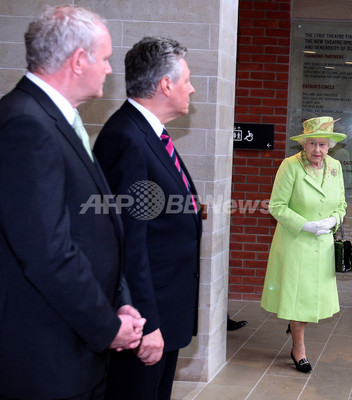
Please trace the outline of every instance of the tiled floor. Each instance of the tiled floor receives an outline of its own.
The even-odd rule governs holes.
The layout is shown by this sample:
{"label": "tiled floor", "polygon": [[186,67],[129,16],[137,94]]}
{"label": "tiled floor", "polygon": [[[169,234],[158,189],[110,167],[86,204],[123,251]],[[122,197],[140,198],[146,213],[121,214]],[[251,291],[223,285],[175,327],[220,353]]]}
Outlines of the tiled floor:
{"label": "tiled floor", "polygon": [[[248,325],[236,331],[228,332],[227,339],[227,363],[209,384],[189,382],[174,382],[172,400],[186,399],[201,400],[322,400],[352,400],[352,309],[350,305],[342,306],[340,312],[330,319],[323,320],[317,324],[308,324],[306,331],[306,344],[307,354],[314,369],[311,374],[305,374],[298,372],[290,358],[291,343],[291,337],[285,333],[287,322],[277,319],[275,315],[261,309],[259,302],[244,302],[230,301],[229,308],[230,316],[235,320],[248,320]],[[349,298],[352,299],[352,280],[349,286]]]}

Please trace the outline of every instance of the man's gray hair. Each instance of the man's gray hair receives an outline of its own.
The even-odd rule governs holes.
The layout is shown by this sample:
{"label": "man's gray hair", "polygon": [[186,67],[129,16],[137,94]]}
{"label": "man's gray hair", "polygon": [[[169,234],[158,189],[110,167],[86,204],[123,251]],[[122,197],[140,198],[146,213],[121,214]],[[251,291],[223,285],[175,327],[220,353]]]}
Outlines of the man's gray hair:
{"label": "man's gray hair", "polygon": [[169,77],[171,81],[175,82],[180,78],[182,71],[182,67],[179,60],[185,57],[188,49],[175,40],[170,39],[157,36],[147,36],[134,45],[127,53],[125,59],[125,71],[126,93],[128,97],[141,98],[151,98],[155,93],[160,80],[164,77]]}
{"label": "man's gray hair", "polygon": [[77,48],[83,48],[87,53],[90,62],[94,62],[95,41],[98,32],[96,24],[99,22],[105,25],[105,21],[98,15],[90,10],[69,5],[55,7],[47,6],[39,17],[29,24],[25,37],[27,67],[30,72],[37,72],[42,69],[49,74],[55,73],[74,52]]}

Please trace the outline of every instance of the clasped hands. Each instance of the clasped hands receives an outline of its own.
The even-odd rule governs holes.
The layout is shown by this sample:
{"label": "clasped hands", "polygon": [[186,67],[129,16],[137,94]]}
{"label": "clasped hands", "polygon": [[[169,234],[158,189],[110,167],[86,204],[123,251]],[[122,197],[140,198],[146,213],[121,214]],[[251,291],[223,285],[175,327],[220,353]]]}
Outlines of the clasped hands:
{"label": "clasped hands", "polygon": [[318,236],[322,234],[327,234],[331,233],[331,228],[333,228],[336,224],[337,223],[336,218],[332,216],[321,220],[319,221],[307,221],[304,225],[302,229],[303,230],[307,231],[315,235],[316,236]]}
{"label": "clasped hands", "polygon": [[121,325],[119,331],[110,345],[109,348],[117,351],[121,351],[127,349],[134,349],[138,347],[141,341],[144,326],[146,319],[141,317],[140,313],[135,308],[130,305],[125,305],[120,307],[117,313],[117,315],[121,321]]}
{"label": "clasped hands", "polygon": [[137,356],[144,364],[150,366],[160,361],[163,352],[164,344],[163,338],[159,328],[158,329],[142,337],[143,333],[143,329],[146,319],[141,317],[140,313],[133,307],[129,305],[125,305],[118,310],[117,315],[121,321],[121,326],[116,336],[110,346],[108,347],[119,352],[126,349],[134,349]]}

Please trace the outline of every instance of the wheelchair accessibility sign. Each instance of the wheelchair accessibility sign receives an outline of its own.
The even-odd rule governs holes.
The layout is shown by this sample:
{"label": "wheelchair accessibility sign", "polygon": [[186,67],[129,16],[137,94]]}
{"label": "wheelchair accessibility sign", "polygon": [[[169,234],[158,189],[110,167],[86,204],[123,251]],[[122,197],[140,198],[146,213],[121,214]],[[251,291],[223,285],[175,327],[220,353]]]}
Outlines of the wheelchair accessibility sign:
{"label": "wheelchair accessibility sign", "polygon": [[233,138],[234,148],[255,149],[263,149],[270,150],[274,149],[274,125],[262,124],[252,124],[236,123],[235,121],[233,132]]}

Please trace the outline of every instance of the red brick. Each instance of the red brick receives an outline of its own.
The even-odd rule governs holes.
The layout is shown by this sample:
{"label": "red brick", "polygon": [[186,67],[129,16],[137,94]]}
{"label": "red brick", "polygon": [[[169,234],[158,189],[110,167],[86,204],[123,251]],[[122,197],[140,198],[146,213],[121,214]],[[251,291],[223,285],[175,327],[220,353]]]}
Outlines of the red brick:
{"label": "red brick", "polygon": [[232,216],[231,220],[233,225],[256,225],[256,219],[252,218],[250,218],[242,216]]}
{"label": "red brick", "polygon": [[276,96],[277,98],[277,91],[273,90],[263,89],[251,89],[250,91],[250,95],[254,97],[258,97],[265,98],[271,97],[269,98]]}
{"label": "red brick", "polygon": [[[247,176],[247,182],[250,183],[258,183],[262,184],[264,183],[271,184],[271,177],[269,176],[255,176],[249,175],[251,176]],[[269,160],[259,160],[262,161],[268,161],[270,164],[271,162],[271,160],[267,159]],[[258,163],[258,161],[255,162]]]}
{"label": "red brick", "polygon": [[266,271],[266,269],[265,269],[261,268],[263,269],[258,269],[254,270],[256,271],[256,276],[260,276],[265,277]]}
{"label": "red brick", "polygon": [[[239,18],[238,23],[239,31],[239,33],[242,28],[248,28],[252,26],[252,21],[248,19]],[[242,35],[239,37],[243,37]]]}
{"label": "red brick", "polygon": [[259,188],[259,185],[255,184],[245,184],[241,183],[237,184],[235,182],[235,190],[239,191],[250,192],[258,192]]}
{"label": "red brick", "polygon": [[237,276],[235,275],[242,276],[257,276],[256,271],[255,269],[245,268],[232,268],[234,267],[230,268],[230,276]]}
{"label": "red brick", "polygon": [[249,268],[254,268],[256,269],[261,268],[265,268],[266,270],[267,262],[259,260],[248,260],[248,258],[245,262],[245,266]]}
{"label": "red brick", "polygon": [[247,160],[246,158],[237,156],[238,157],[233,157],[233,165],[245,165],[247,164]]}
{"label": "red brick", "polygon": [[247,54],[239,53],[238,51],[237,56],[238,65],[243,62],[250,62],[252,57],[251,55]]}
{"label": "red brick", "polygon": [[277,38],[273,37],[269,37],[263,36],[265,37],[253,37],[252,42],[251,44],[256,45],[263,45],[261,46],[269,45],[274,46],[279,45],[279,42]]}
{"label": "red brick", "polygon": [[240,293],[236,293],[229,291],[228,296],[229,299],[234,300],[243,300],[243,295]]}
{"label": "red brick", "polygon": [[[285,99],[277,99],[272,98],[268,99],[263,99],[263,105],[267,106],[278,107],[282,107],[287,105],[287,100]],[[287,109],[286,112],[287,114]]]}
{"label": "red brick", "polygon": [[248,90],[250,89],[236,88],[236,98],[237,96],[244,97],[249,96],[250,91]]}
{"label": "red brick", "polygon": [[244,262],[240,259],[230,259],[229,262],[229,266],[232,267],[241,267],[243,263]]}
{"label": "red brick", "polygon": [[[261,299],[261,295],[257,294],[244,294],[241,296],[241,300],[248,301],[260,301]],[[231,297],[231,299],[236,299],[232,297]]]}
{"label": "red brick", "polygon": [[239,80],[237,83],[238,87],[240,87],[245,88],[243,87],[250,88],[261,88],[263,87],[263,83],[259,80]]}
{"label": "red brick", "polygon": [[[285,47],[275,46],[269,46],[265,47],[265,53],[268,54],[273,54],[278,55],[289,54],[289,48]],[[259,51],[258,53],[260,53]],[[248,51],[247,52],[248,54]]]}
{"label": "red brick", "polygon": [[[260,158],[252,158],[247,160],[247,165],[250,166],[262,166],[271,167],[272,165],[272,160],[268,158],[267,159],[263,158],[259,159]],[[260,179],[263,178],[259,175],[258,174],[259,183],[264,182]],[[261,156],[263,156],[262,153]]]}
{"label": "red brick", "polygon": [[[229,279],[229,283],[232,284],[239,284],[243,283],[243,279],[242,277],[238,277],[230,276]],[[257,279],[255,278],[253,277],[252,279]],[[260,278],[256,278],[258,279]]]}
{"label": "red brick", "polygon": [[236,242],[231,240],[230,245],[230,250],[240,250],[238,251],[244,250],[243,245],[241,242]]}
{"label": "red brick", "polygon": [[290,39],[288,38],[279,38],[278,41],[278,43],[276,43],[280,46],[285,46],[289,47],[290,43]]}
{"label": "red brick", "polygon": [[276,61],[276,57],[273,55],[261,54],[251,55],[251,61],[257,63],[264,63],[262,64],[271,63],[275,63]]}
{"label": "red brick", "polygon": [[235,292],[250,293],[254,293],[255,289],[255,286],[243,285],[230,285],[230,288],[231,292]]}
{"label": "red brick", "polygon": [[232,188],[233,192],[235,190],[235,186],[233,186],[237,183],[243,183],[247,181],[245,180],[247,180],[245,175],[241,175],[233,174],[233,179]]}
{"label": "red brick", "polygon": [[259,63],[240,63],[239,65],[238,63],[237,71],[262,71],[263,69],[263,65]]}
{"label": "red brick", "polygon": [[244,166],[243,167],[239,166],[237,167],[236,168],[236,173],[239,174],[252,174],[257,175],[259,172],[259,168]]}
{"label": "red brick", "polygon": [[237,97],[236,106],[239,105],[260,105],[262,100],[259,98],[255,98],[251,97],[241,98]]}
{"label": "red brick", "polygon": [[272,236],[266,235],[265,236],[257,235],[257,239],[258,243],[264,243],[271,244],[272,240]]}
{"label": "red brick", "polygon": [[243,79],[247,80],[250,79],[250,72],[248,71],[241,70],[237,70],[237,80],[242,79],[243,81]]}
{"label": "red brick", "polygon": [[259,190],[261,191],[259,192],[266,193],[271,193],[272,189],[272,185],[267,185],[261,184]]}
{"label": "red brick", "polygon": [[274,113],[274,108],[272,107],[263,107],[255,106],[257,107],[252,106],[254,107],[250,107],[250,113],[265,115],[270,115]]}
{"label": "red brick", "polygon": [[289,70],[289,69],[288,65],[281,64],[267,63],[263,66],[264,70],[264,71],[273,72],[288,72]]}
{"label": "red brick", "polygon": [[275,110],[275,114],[278,115],[285,115],[286,117],[287,113],[287,108],[281,107],[276,107]]}
{"label": "red brick", "polygon": [[266,14],[266,18],[270,19],[279,20],[284,20],[289,21],[290,19],[290,12],[283,12],[277,11],[273,12],[269,11]]}
{"label": "red brick", "polygon": [[252,43],[252,38],[249,36],[240,36],[238,39],[238,44],[243,45],[253,44]]}
{"label": "red brick", "polygon": [[261,1],[263,2],[256,1],[254,2],[255,8],[255,9],[266,10],[264,11],[273,10],[278,10],[279,8],[279,2],[274,0],[275,1]]}
{"label": "red brick", "polygon": [[248,242],[252,242],[253,240],[253,235],[237,234],[231,234],[231,242],[242,243]]}
{"label": "red brick", "polygon": [[272,117],[263,116],[262,121],[263,119],[263,123],[274,124],[282,123],[286,123],[286,119],[285,117],[271,116]]}
{"label": "red brick", "polygon": [[275,93],[276,94],[276,98],[288,98],[288,90],[276,90]]}
{"label": "red brick", "polygon": [[[269,253],[257,253],[257,258],[258,260],[262,260],[266,262],[267,262],[269,255]],[[269,246],[270,248],[270,245]]]}
{"label": "red brick", "polygon": [[275,73],[261,72],[253,72],[250,74],[250,78],[256,80],[274,80],[275,78]]}
{"label": "red brick", "polygon": [[[258,158],[260,153],[259,152],[259,151],[252,150],[238,149],[237,151],[236,149],[236,154],[239,155],[243,157],[253,158]],[[248,120],[247,122],[249,122]]]}
{"label": "red brick", "polygon": [[245,114],[241,114],[237,113],[237,109],[235,112],[235,118],[237,122],[250,123],[260,123],[260,116],[249,115]]}
{"label": "red brick", "polygon": [[279,80],[288,82],[289,77],[288,73],[277,73],[277,79],[279,79]]}
{"label": "red brick", "polygon": [[[262,251],[267,252],[268,250],[268,246],[267,244],[251,243],[245,243],[244,246],[244,250],[247,251],[251,251],[255,252]],[[253,239],[252,240],[253,242]]]}
{"label": "red brick", "polygon": [[278,56],[277,57],[277,63],[280,64],[288,64],[289,62],[289,55],[280,55]]}
{"label": "red brick", "polygon": [[[257,285],[263,285],[264,283],[264,278],[260,277],[245,277],[243,278],[243,282],[244,284]],[[237,283],[236,281],[235,283]]]}
{"label": "red brick", "polygon": [[264,19],[265,15],[264,11],[245,10],[241,9],[241,5],[240,7],[239,14],[239,18],[242,19],[249,19],[253,21],[253,20],[258,19]]}
{"label": "red brick", "polygon": [[290,29],[269,29],[269,28],[265,30],[265,35],[271,37],[271,36],[277,38],[286,38],[290,37]]}
{"label": "red brick", "polygon": [[[259,54],[264,53],[264,47],[256,45],[257,46],[251,45],[239,45],[238,47],[238,51],[249,54]],[[282,54],[281,51],[280,54]]]}
{"label": "red brick", "polygon": [[290,6],[290,1],[292,0],[287,0],[287,2],[286,3],[280,2],[279,7],[280,11],[286,11],[290,12],[291,7]]}
{"label": "red brick", "polygon": [[249,106],[242,106],[238,105],[238,107],[236,104],[236,112],[240,114],[247,114],[249,111]]}
{"label": "red brick", "polygon": [[276,29],[279,27],[279,21],[271,20],[262,19],[258,20],[254,20],[253,22],[253,25],[257,27],[269,28]]}
{"label": "red brick", "polygon": [[236,258],[241,259],[250,260],[255,259],[255,253],[246,251],[237,251],[233,250],[235,251],[230,251],[231,258],[236,259]]}

